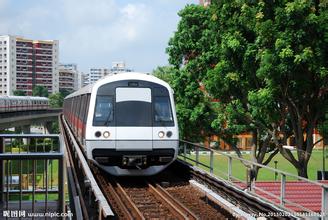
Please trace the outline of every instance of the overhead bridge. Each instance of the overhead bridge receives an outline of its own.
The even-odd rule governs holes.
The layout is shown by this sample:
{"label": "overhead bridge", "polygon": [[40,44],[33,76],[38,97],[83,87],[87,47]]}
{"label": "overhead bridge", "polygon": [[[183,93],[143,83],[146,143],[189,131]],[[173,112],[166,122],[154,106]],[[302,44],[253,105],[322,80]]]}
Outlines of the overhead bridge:
{"label": "overhead bridge", "polygon": [[42,124],[49,121],[55,121],[57,120],[59,115],[62,111],[61,107],[56,109],[34,110],[25,111],[5,112],[0,113],[0,129],[4,129],[14,127],[24,126],[28,126],[32,124]]}

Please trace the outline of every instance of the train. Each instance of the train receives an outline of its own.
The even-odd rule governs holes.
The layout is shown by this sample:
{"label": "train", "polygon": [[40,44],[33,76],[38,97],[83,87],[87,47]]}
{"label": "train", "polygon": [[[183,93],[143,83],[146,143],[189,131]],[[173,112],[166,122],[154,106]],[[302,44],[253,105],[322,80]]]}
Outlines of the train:
{"label": "train", "polygon": [[177,158],[178,151],[179,137],[178,125],[172,88],[165,82],[154,76],[148,74],[133,72],[125,72],[104,77],[93,84],[88,85],[64,98],[63,111],[64,117],[73,133],[83,150],[89,162],[96,164],[99,167],[114,176],[147,176],[154,175],[162,171]]}
{"label": "train", "polygon": [[49,108],[49,99],[45,97],[24,96],[0,96],[0,113],[15,112],[20,111],[41,110],[45,110]]}

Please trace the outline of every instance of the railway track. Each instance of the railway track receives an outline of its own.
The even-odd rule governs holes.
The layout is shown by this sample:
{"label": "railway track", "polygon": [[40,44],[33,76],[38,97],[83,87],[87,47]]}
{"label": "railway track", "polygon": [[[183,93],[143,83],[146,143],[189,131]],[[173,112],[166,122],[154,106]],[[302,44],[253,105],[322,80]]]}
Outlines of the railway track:
{"label": "railway track", "polygon": [[[92,167],[92,168],[99,183],[103,188],[105,195],[110,202],[114,211],[119,219],[206,219],[233,219],[234,217],[209,198],[190,184],[187,179],[180,179],[176,177],[172,177],[172,174],[166,171],[158,176],[145,178],[118,178],[110,176],[100,170],[96,167]],[[162,180],[164,176],[171,182],[163,181]]]}

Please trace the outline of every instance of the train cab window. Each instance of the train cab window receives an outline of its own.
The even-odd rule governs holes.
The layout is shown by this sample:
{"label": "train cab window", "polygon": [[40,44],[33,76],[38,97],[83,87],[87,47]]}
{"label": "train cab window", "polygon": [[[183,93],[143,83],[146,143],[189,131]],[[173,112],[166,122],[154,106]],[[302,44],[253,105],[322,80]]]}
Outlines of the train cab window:
{"label": "train cab window", "polygon": [[169,97],[154,97],[154,108],[153,106],[154,112],[154,121],[155,125],[159,125],[160,126],[164,124],[164,126],[173,126],[173,117],[171,108],[170,101]]}
{"label": "train cab window", "polygon": [[97,96],[96,104],[95,109],[93,124],[95,126],[104,126],[109,125],[109,123],[113,121],[113,97],[111,96]]}
{"label": "train cab window", "polygon": [[125,127],[129,126],[138,127],[148,127],[152,126],[152,116],[151,111],[152,107],[151,102],[152,98],[151,89],[149,88],[116,88],[116,97],[115,110],[116,114],[115,118],[116,126]]}

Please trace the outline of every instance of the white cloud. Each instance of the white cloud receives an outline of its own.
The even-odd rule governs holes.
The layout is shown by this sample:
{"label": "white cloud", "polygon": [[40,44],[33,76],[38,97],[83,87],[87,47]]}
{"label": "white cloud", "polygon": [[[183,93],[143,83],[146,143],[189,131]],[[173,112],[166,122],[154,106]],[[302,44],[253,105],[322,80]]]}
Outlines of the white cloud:
{"label": "white cloud", "polygon": [[127,40],[132,41],[144,34],[144,30],[145,30],[149,20],[151,19],[151,15],[150,10],[146,5],[142,4],[129,4],[120,10],[120,18],[117,23],[115,29],[118,29]]}
{"label": "white cloud", "polygon": [[[128,57],[131,59],[126,63],[131,63],[135,62],[139,65],[160,65],[158,64],[149,64],[158,60],[163,56],[168,38],[171,34],[175,25],[177,17],[175,13],[178,8],[185,3],[169,0],[157,0],[161,2],[146,0],[135,1],[129,0],[124,1],[118,0],[40,0],[16,1],[0,0],[0,34],[6,34],[19,35],[27,38],[38,39],[58,39],[60,43],[60,62],[76,62],[83,68],[99,65],[99,63],[103,63],[102,66],[110,66],[112,59],[116,60]],[[140,63],[140,60],[147,60],[147,63]],[[137,69],[136,65],[131,67]],[[191,0],[183,0],[187,2]]]}
{"label": "white cloud", "polygon": [[[150,8],[143,4],[127,4],[117,11],[115,18],[112,17],[111,20],[106,21],[107,18],[102,18],[105,20],[98,20],[97,23],[93,24],[89,22],[89,25],[77,25],[71,30],[69,29],[59,36],[61,52],[66,54],[62,58],[67,59],[70,57],[74,57],[74,54],[82,54],[88,58],[91,63],[97,59],[107,57],[127,49],[138,40],[143,39],[147,33],[146,31],[149,25],[149,20],[151,20],[151,13]],[[108,58],[107,65],[109,66],[111,62]]]}
{"label": "white cloud", "polygon": [[68,22],[74,25],[97,25],[102,24],[105,22],[110,22],[113,18],[114,20],[117,13],[118,7],[114,0],[92,0],[94,1],[86,0],[62,0],[61,2],[63,14]]}

